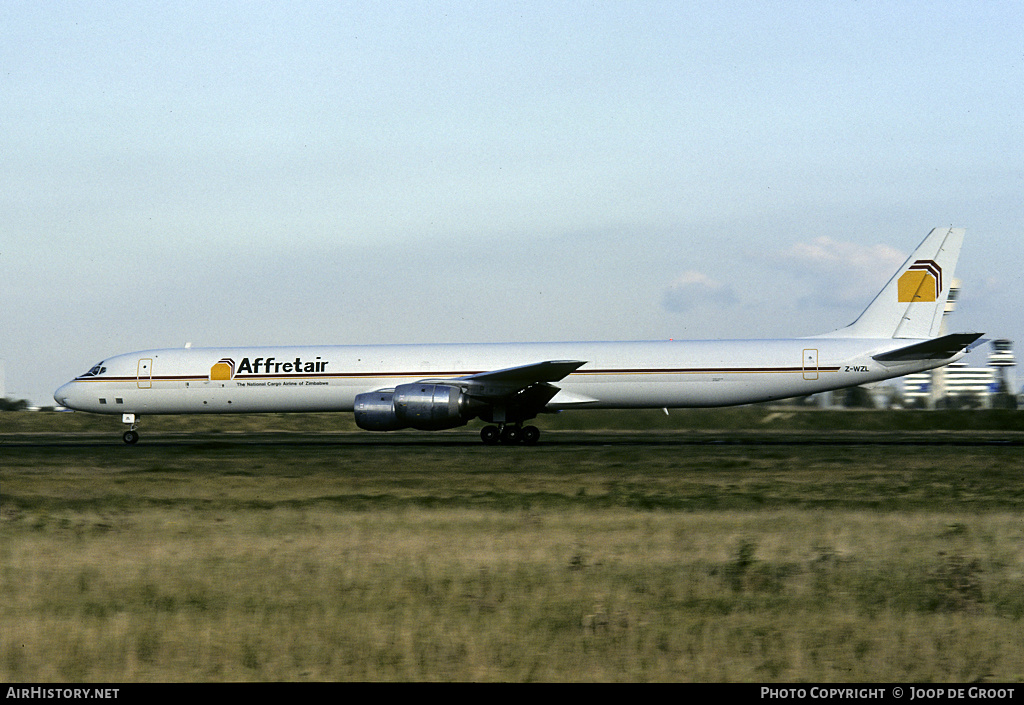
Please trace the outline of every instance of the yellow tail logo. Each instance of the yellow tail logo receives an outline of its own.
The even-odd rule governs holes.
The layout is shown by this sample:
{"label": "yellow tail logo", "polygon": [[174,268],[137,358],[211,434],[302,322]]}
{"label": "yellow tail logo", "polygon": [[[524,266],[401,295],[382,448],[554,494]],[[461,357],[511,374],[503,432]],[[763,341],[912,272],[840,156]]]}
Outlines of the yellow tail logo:
{"label": "yellow tail logo", "polygon": [[935,302],[942,290],[942,271],[940,266],[932,260],[916,260],[898,280],[898,302]]}

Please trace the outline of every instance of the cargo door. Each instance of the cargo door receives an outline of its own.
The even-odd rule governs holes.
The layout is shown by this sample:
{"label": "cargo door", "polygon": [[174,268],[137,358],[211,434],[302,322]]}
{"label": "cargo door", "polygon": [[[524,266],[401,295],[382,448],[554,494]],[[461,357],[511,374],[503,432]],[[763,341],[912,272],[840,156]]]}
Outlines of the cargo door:
{"label": "cargo door", "polygon": [[141,389],[149,389],[152,385],[152,359],[146,358],[138,360],[137,381],[137,386]]}
{"label": "cargo door", "polygon": [[818,367],[818,349],[803,349],[803,378],[806,380],[816,380],[819,378]]}

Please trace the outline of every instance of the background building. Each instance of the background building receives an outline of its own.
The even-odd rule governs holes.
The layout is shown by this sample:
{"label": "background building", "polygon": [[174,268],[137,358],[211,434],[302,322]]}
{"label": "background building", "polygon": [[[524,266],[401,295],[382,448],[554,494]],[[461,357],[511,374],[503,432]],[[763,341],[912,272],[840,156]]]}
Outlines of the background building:
{"label": "background building", "polygon": [[992,350],[989,355],[987,367],[969,367],[964,363],[953,363],[937,370],[909,375],[903,378],[903,398],[905,406],[919,406],[929,408],[968,407],[991,408],[997,407],[1016,406],[1014,372],[1015,361],[1010,340],[1000,339],[991,342]]}

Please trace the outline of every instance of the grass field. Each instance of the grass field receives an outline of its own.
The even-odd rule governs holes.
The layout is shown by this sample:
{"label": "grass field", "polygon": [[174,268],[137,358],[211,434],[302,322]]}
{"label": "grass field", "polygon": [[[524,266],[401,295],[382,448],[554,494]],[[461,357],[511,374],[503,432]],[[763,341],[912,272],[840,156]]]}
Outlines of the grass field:
{"label": "grass field", "polygon": [[1017,681],[1024,678],[1024,496],[1020,414],[809,412],[748,408],[710,412],[564,415],[546,419],[540,446],[485,448],[471,429],[439,434],[353,434],[347,415],[146,418],[138,447],[121,445],[119,420],[76,414],[1,414],[0,428],[0,678],[8,681],[347,680]]}

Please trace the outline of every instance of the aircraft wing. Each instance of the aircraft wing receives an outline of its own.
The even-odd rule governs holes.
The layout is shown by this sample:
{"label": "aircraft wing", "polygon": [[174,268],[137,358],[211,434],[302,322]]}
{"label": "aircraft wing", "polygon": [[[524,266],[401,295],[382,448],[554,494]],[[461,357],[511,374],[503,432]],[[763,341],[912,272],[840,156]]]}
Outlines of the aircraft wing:
{"label": "aircraft wing", "polygon": [[560,380],[583,365],[586,361],[563,360],[565,361],[548,361],[527,365],[474,374],[460,379],[474,384],[487,383],[510,384],[530,384],[540,382],[555,382]]}
{"label": "aircraft wing", "polygon": [[550,383],[559,381],[586,363],[585,361],[565,360],[554,360],[474,374],[457,378],[419,380],[423,383],[435,383],[461,387],[466,393],[474,397],[483,399],[509,397],[533,389],[550,389],[552,397],[559,390]]}
{"label": "aircraft wing", "polygon": [[919,360],[938,360],[952,357],[979,339],[984,334],[978,333],[956,333],[914,344],[873,356],[874,360],[881,362],[897,362]]}
{"label": "aircraft wing", "polygon": [[495,419],[520,417],[531,418],[541,411],[550,400],[562,390],[551,383],[560,380],[587,362],[572,360],[554,360],[474,374],[457,378],[420,380],[422,384],[433,383],[460,387],[468,397],[500,409]]}
{"label": "aircraft wing", "polygon": [[520,366],[478,373],[456,378],[424,379],[416,383],[459,387],[467,397],[487,410],[479,415],[487,421],[501,423],[532,418],[541,413],[550,400],[562,390],[552,383],[560,380],[587,362],[574,360],[551,360]]}

